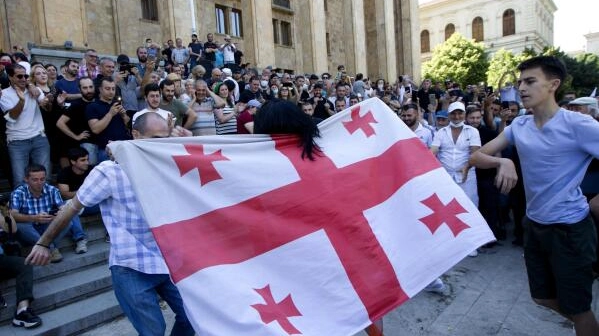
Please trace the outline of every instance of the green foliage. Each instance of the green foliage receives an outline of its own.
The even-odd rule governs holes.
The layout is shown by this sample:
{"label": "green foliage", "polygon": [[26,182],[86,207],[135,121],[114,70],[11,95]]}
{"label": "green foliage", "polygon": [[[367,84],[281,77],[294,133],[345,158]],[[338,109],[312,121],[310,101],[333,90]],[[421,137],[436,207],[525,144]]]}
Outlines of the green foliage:
{"label": "green foliage", "polygon": [[431,60],[423,64],[422,71],[423,78],[429,78],[434,81],[442,81],[447,78],[449,78],[458,83],[463,87],[469,84],[474,84],[485,80],[488,66],[488,62],[486,57],[484,44],[475,42],[471,39],[467,39],[458,33],[454,33],[448,40],[434,49]]}
{"label": "green foliage", "polygon": [[586,53],[584,54],[580,54],[575,57],[573,62],[568,69],[569,74],[572,76],[572,80],[571,85],[578,96],[589,96],[595,87],[599,87],[599,56],[591,53]]}
{"label": "green foliage", "polygon": [[492,56],[487,74],[487,84],[498,88],[499,81],[504,74],[505,74],[503,85],[507,81],[516,82],[518,74],[517,67],[521,62],[532,57],[536,56],[536,52],[531,49],[525,49],[520,55],[515,55],[510,51],[502,48]]}

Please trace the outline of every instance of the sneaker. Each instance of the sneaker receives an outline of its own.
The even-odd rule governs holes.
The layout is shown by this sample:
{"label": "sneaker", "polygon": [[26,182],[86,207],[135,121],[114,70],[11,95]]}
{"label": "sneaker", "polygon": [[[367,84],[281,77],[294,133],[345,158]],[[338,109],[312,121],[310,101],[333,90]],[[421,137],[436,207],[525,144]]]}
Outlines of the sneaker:
{"label": "sneaker", "polygon": [[445,294],[445,288],[446,288],[443,282],[439,277],[432,282],[424,288],[425,291],[438,294]]}
{"label": "sneaker", "polygon": [[34,328],[40,326],[42,322],[41,318],[34,313],[31,308],[27,308],[18,314],[15,311],[15,315],[12,321],[13,326],[18,327],[30,328]]}
{"label": "sneaker", "polygon": [[52,250],[50,258],[51,263],[57,263],[62,261],[63,259],[63,258],[60,252],[57,248],[56,248]]}
{"label": "sneaker", "polygon": [[475,250],[468,254],[469,257],[476,257],[478,256],[478,252],[479,251]]}
{"label": "sneaker", "polygon": [[75,250],[76,254],[82,254],[87,252],[88,251],[87,244],[87,240],[85,239],[81,239],[77,241],[76,244]]}

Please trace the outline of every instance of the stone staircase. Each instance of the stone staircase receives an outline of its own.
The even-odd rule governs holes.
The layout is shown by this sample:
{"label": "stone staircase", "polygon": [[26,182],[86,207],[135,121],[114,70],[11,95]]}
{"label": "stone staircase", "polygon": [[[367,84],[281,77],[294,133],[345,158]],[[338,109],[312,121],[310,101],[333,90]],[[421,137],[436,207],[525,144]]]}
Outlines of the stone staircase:
{"label": "stone staircase", "polygon": [[105,232],[100,216],[81,217],[83,226],[88,236],[88,253],[78,255],[74,253],[74,244],[68,235],[60,242],[59,247],[64,259],[60,263],[34,267],[34,283],[33,292],[35,299],[32,305],[33,310],[44,320],[42,326],[34,329],[14,328],[11,323],[15,307],[15,279],[0,282],[3,295],[8,304],[8,308],[0,310],[0,335],[4,336],[21,335],[77,335],[98,325],[122,316],[122,312],[112,290],[110,272],[108,268],[108,258],[110,244],[105,242]]}

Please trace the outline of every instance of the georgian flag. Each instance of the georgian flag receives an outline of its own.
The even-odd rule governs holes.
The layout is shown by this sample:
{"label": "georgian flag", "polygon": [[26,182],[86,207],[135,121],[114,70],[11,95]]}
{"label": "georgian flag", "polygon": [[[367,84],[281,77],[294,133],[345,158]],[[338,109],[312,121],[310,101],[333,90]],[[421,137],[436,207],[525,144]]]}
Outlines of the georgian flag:
{"label": "georgian flag", "polygon": [[183,298],[188,315],[198,335],[353,335],[407,300],[478,247],[495,239],[477,209],[420,141],[389,108],[378,99],[369,99],[320,123],[321,138],[316,140],[323,152],[315,161],[301,160],[301,150],[294,136],[243,135],[141,140],[114,143],[109,146],[130,179],[148,222]]}

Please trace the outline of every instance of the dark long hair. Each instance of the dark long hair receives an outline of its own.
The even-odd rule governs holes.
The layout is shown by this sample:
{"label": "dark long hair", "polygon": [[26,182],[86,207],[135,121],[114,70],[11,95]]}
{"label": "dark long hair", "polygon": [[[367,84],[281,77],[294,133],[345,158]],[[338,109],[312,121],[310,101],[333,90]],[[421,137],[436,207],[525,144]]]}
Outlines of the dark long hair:
{"label": "dark long hair", "polygon": [[306,157],[311,160],[315,160],[315,157],[321,150],[315,142],[315,138],[320,136],[318,127],[315,124],[310,116],[302,112],[297,105],[285,100],[274,99],[265,103],[256,114],[254,117],[254,133],[259,134],[292,134],[297,135],[300,139],[300,145],[303,149],[301,156],[303,160]]}

